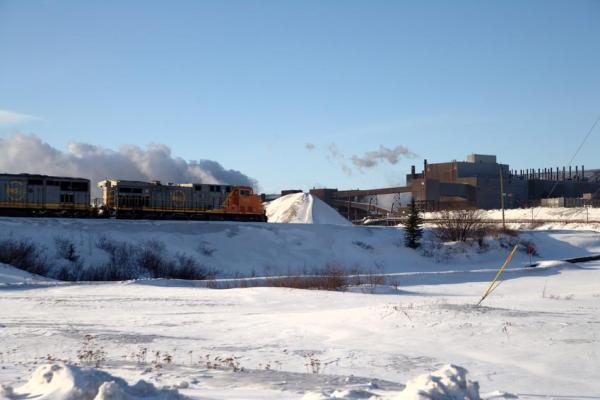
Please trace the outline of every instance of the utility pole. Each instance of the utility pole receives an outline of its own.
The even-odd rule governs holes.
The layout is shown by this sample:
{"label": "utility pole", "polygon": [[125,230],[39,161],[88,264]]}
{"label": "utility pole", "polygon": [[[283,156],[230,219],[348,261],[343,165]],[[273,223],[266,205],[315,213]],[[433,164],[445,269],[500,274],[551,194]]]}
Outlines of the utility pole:
{"label": "utility pole", "polygon": [[351,200],[349,196],[348,198],[347,213],[347,217],[349,221],[353,221],[351,219]]}
{"label": "utility pole", "polygon": [[530,206],[531,208],[531,222],[533,228],[534,220],[534,208],[531,204]]}
{"label": "utility pole", "polygon": [[590,206],[589,205],[585,205],[586,211],[586,222],[589,223],[589,210]]}
{"label": "utility pole", "polygon": [[502,225],[504,230],[506,230],[505,217],[504,193],[503,177],[503,173],[501,165],[499,169],[500,181],[500,198],[502,213]]}

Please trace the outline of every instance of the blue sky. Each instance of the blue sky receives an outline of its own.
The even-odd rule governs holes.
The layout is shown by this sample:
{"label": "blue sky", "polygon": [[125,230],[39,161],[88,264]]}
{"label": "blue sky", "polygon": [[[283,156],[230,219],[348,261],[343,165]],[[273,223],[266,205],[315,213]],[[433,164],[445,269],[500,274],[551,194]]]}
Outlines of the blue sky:
{"label": "blue sky", "polygon": [[[0,125],[0,138],[19,132],[34,134],[63,151],[72,140],[116,149],[125,144],[147,145],[152,142],[169,145],[174,155],[189,159],[212,159],[256,178],[264,191],[321,186],[345,188],[386,186],[401,183],[411,164],[461,159],[471,152],[493,153],[516,169],[565,165],[600,112],[600,1],[202,1],[0,1]],[[349,158],[381,147],[393,148],[401,144],[417,155],[413,158],[403,158],[395,165],[386,162],[360,171]],[[579,155],[575,163],[600,168],[600,128]],[[330,152],[333,142],[337,156]]]}

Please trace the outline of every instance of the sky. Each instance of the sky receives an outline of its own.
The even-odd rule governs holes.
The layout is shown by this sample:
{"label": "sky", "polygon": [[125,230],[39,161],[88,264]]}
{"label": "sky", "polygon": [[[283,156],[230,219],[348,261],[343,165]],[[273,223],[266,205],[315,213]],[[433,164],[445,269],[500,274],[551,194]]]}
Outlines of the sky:
{"label": "sky", "polygon": [[[34,135],[57,150],[68,152],[69,143],[76,142],[117,150],[128,145],[166,145],[175,156],[188,160],[215,160],[228,169],[238,170],[257,180],[263,192],[276,192],[283,189],[320,187],[367,188],[401,185],[412,164],[465,159],[468,153],[494,154],[515,169],[565,166],[600,113],[600,1],[328,1],[41,1],[0,0],[0,139],[20,134]],[[600,169],[600,127],[596,128],[573,163]]]}

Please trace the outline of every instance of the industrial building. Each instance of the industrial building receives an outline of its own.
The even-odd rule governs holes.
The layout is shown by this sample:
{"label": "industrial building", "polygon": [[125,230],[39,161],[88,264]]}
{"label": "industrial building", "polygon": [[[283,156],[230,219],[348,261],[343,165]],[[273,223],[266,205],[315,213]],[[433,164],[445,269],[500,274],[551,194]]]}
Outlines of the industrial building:
{"label": "industrial building", "polygon": [[454,161],[438,163],[424,162],[422,171],[418,173],[414,165],[406,178],[406,186],[379,189],[361,190],[314,189],[310,192],[337,209],[350,219],[358,219],[365,216],[376,214],[394,213],[406,206],[408,199],[413,198],[423,210],[432,210],[478,208],[483,209],[512,208],[519,208],[540,205],[541,200],[549,198],[585,199],[596,202],[600,193],[600,170],[585,171],[584,166],[518,170],[510,169],[509,165],[498,163],[496,156],[492,155],[471,154],[463,161]]}

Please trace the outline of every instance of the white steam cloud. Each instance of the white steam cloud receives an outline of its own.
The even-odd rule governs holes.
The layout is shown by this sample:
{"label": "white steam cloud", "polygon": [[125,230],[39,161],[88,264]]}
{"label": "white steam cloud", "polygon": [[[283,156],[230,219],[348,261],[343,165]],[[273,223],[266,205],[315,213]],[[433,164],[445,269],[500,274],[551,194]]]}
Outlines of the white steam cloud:
{"label": "white steam cloud", "polygon": [[187,182],[202,183],[245,185],[257,188],[257,181],[239,171],[225,168],[215,161],[209,160],[188,161],[172,155],[170,147],[160,144],[149,144],[146,149],[135,146],[123,146],[117,151],[85,143],[70,143],[67,152],[61,151],[44,142],[35,135],[17,134],[7,138],[0,138],[0,172],[13,173],[32,173],[89,178],[93,186],[103,179],[111,178],[148,181],[153,180],[181,183]]}
{"label": "white steam cloud", "polygon": [[396,165],[401,157],[412,158],[416,157],[416,154],[411,151],[407,148],[401,145],[399,145],[392,149],[386,147],[382,145],[380,145],[379,149],[367,152],[361,157],[355,155],[351,157],[351,160],[354,165],[360,169],[367,168],[371,168],[376,166],[381,162],[387,161],[389,164]]}

